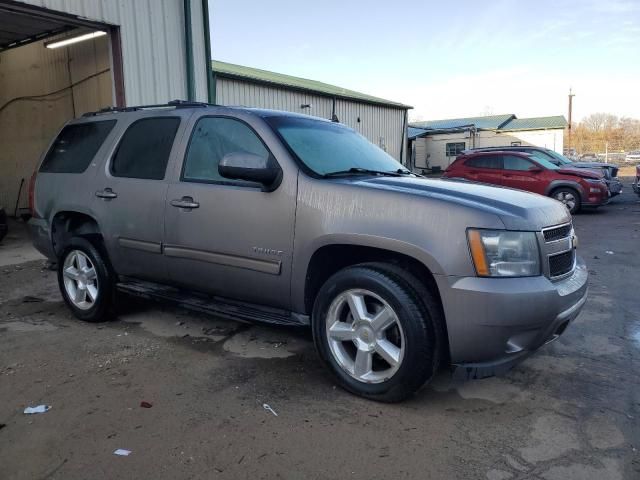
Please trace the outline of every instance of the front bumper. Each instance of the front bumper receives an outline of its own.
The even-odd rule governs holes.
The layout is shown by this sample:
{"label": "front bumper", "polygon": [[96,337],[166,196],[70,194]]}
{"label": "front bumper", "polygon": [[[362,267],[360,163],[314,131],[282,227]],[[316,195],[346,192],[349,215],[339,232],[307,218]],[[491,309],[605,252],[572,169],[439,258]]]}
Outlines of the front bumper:
{"label": "front bumper", "polygon": [[450,277],[436,276],[443,302],[449,337],[451,361],[455,368],[454,377],[459,378],[482,378],[504,373],[546,343],[556,339],[577,316],[586,302],[588,286],[588,273],[584,262],[578,257],[574,272],[565,279],[553,282],[545,277],[510,278]]}
{"label": "front bumper", "polygon": [[618,179],[614,177],[614,178],[611,179],[607,181],[607,186],[612,197],[618,195],[622,192],[623,188],[622,182]]}
{"label": "front bumper", "polygon": [[608,188],[602,187],[594,188],[594,191],[590,191],[583,197],[582,202],[582,206],[587,207],[597,207],[605,205],[609,203],[612,196],[612,194]]}

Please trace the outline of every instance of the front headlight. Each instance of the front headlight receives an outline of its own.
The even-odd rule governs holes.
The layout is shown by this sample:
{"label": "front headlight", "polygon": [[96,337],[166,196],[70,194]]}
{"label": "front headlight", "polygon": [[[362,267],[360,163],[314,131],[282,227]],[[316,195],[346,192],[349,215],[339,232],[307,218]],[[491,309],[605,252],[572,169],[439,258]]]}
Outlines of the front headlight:
{"label": "front headlight", "polygon": [[537,276],[541,274],[539,249],[535,232],[523,232],[496,230],[489,230],[469,229],[467,232],[470,251],[476,271],[479,276],[496,277],[508,277]]}

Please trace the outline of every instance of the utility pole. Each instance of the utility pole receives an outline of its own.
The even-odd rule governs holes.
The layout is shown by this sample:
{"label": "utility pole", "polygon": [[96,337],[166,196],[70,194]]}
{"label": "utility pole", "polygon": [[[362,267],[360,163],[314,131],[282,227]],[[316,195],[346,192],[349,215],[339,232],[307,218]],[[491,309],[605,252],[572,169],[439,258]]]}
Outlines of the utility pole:
{"label": "utility pole", "polygon": [[572,89],[570,87],[568,98],[568,131],[569,143],[569,147],[572,147],[571,135],[572,133],[572,98],[576,95],[572,93]]}

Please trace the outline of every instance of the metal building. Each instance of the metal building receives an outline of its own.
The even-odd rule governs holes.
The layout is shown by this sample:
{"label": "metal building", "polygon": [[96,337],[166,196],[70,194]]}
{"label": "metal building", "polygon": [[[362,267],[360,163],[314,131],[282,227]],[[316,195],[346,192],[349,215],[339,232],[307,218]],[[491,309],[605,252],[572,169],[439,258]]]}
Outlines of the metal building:
{"label": "metal building", "polygon": [[216,103],[223,105],[230,105],[276,109],[312,115],[328,119],[337,118],[337,120],[353,128],[401,162],[405,164],[407,137],[406,139],[407,114],[409,106],[321,82],[218,61],[213,61],[213,67],[216,90]]}
{"label": "metal building", "polygon": [[207,0],[22,0],[18,1],[0,0],[0,146],[0,203],[11,215],[26,207],[28,181],[41,152],[65,122],[86,112],[106,107],[161,103],[174,99],[190,99],[200,101],[213,101],[213,84],[210,66],[210,51]]}
{"label": "metal building", "polygon": [[518,118],[513,113],[480,117],[470,117],[454,119],[424,121],[411,123],[408,130],[409,135],[409,168],[418,171],[438,169],[445,170],[463,150],[470,148],[497,146],[531,145],[548,148],[563,154],[563,137],[567,122],[563,116],[556,116],[525,118]]}

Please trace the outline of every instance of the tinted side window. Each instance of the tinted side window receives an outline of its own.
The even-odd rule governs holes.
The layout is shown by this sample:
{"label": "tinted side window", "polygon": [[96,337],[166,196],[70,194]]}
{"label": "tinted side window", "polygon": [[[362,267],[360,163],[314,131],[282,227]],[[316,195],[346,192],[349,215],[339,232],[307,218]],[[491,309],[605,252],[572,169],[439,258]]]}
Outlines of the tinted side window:
{"label": "tinted side window", "polygon": [[81,173],[85,171],[115,124],[116,120],[93,122],[65,126],[49,150],[40,168],[40,172],[59,173]]}
{"label": "tinted side window", "polygon": [[480,156],[467,160],[465,163],[466,166],[478,168],[497,169],[502,169],[502,161],[501,156],[497,155],[483,155],[485,156]]}
{"label": "tinted side window", "polygon": [[182,179],[187,181],[213,182],[255,185],[251,182],[227,179],[219,175],[218,166],[222,158],[229,153],[238,152],[248,152],[268,159],[271,155],[258,136],[245,124],[234,119],[215,117],[206,117],[200,119],[195,126],[186,157],[183,172]]}
{"label": "tinted side window", "polygon": [[521,157],[514,156],[510,155],[503,156],[504,168],[510,170],[527,171],[533,164],[529,161]]}
{"label": "tinted side window", "polygon": [[127,130],[123,136],[111,164],[111,172],[113,176],[120,177],[160,180],[164,179],[167,164],[180,119],[175,117],[161,117],[144,119],[134,122]]}

